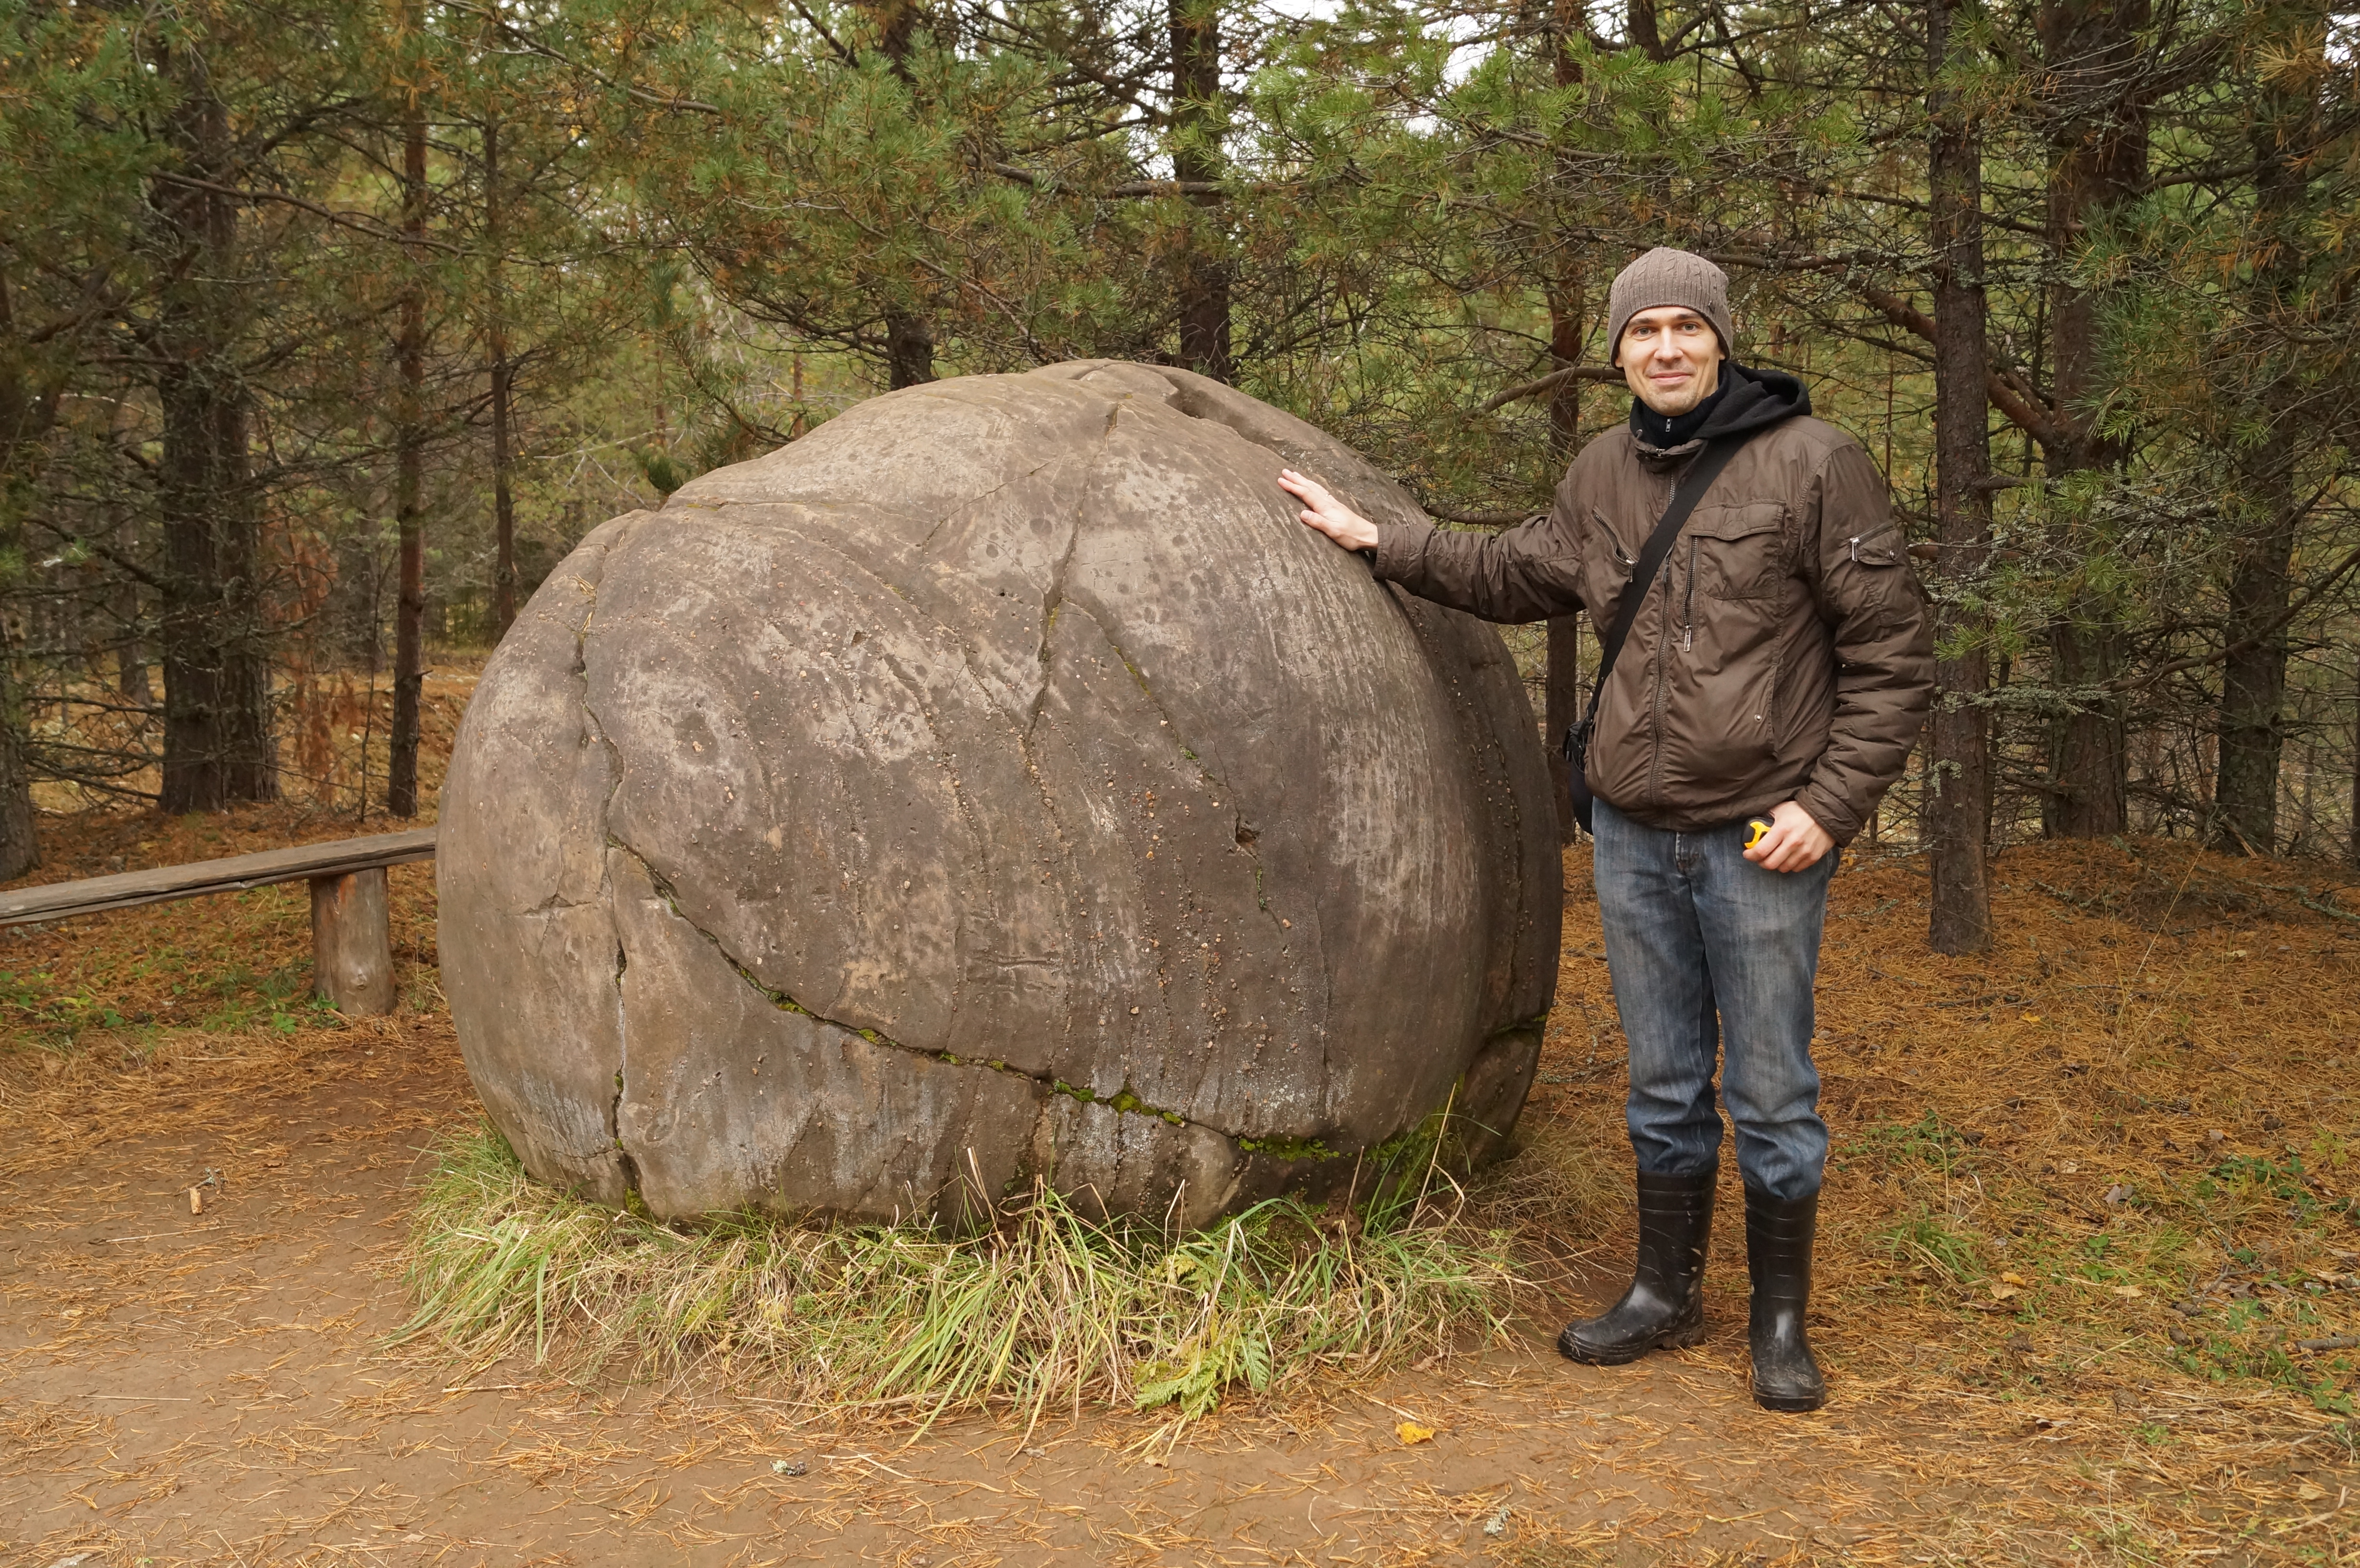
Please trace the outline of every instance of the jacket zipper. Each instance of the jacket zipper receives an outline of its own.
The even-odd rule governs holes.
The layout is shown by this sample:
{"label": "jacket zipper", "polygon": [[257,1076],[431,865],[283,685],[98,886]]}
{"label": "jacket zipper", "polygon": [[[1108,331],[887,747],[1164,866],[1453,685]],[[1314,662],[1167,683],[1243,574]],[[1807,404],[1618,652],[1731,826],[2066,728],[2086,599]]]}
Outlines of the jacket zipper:
{"label": "jacket zipper", "polygon": [[1693,651],[1693,594],[1698,556],[1698,540],[1692,534],[1689,539],[1690,549],[1687,580],[1684,592],[1683,618],[1683,652]]}
{"label": "jacket zipper", "polygon": [[[1672,614],[1670,580],[1666,577],[1661,578],[1660,629],[1655,651],[1650,777],[1646,794],[1651,804],[1660,803],[1667,659]],[[1666,489],[1666,510],[1677,487],[1677,474]]]}
{"label": "jacket zipper", "polygon": [[1651,803],[1660,803],[1660,784],[1664,749],[1664,726],[1669,637],[1672,613],[1670,582],[1666,579],[1662,582],[1660,623],[1662,629],[1656,648],[1653,724],[1653,743],[1648,795]]}

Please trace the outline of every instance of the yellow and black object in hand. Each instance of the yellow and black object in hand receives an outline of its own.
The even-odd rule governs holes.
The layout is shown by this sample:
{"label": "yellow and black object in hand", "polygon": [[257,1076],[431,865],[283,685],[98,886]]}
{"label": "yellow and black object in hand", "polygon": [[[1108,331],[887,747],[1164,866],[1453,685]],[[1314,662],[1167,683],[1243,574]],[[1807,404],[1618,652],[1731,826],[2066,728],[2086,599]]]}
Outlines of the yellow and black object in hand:
{"label": "yellow and black object in hand", "polygon": [[1773,823],[1767,817],[1753,817],[1745,822],[1746,832],[1743,848],[1749,851],[1757,846],[1772,829]]}

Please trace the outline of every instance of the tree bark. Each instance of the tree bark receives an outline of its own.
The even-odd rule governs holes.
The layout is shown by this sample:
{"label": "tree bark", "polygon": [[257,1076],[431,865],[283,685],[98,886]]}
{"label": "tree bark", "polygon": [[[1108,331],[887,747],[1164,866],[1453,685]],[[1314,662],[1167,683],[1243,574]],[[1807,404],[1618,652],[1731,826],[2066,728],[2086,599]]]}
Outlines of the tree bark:
{"label": "tree bark", "polygon": [[512,372],[508,351],[499,152],[499,121],[497,113],[486,115],[483,128],[486,231],[487,256],[487,345],[490,356],[490,416],[496,545],[493,609],[497,634],[503,637],[514,622],[518,607],[511,442]]}
{"label": "tree bark", "polygon": [[[2070,277],[2073,256],[2092,223],[2136,197],[2146,180],[2149,135],[2139,34],[2150,21],[2150,0],[2049,0],[2038,12],[2051,164],[2048,212],[2050,268],[2049,332],[2055,439],[2043,448],[2052,483],[2085,470],[2116,468],[2125,456],[2122,442],[2101,432],[2092,403],[2103,387],[2098,337],[2101,296]],[[2077,588],[2048,635],[2059,686],[2104,693],[2080,699],[2052,724],[2049,738],[2049,791],[2043,799],[2044,829],[2054,836],[2094,839],[2126,831],[2127,744],[2122,698],[2104,690],[2120,674],[2123,650],[2117,615],[2106,594]],[[2062,520],[2053,545],[2065,560],[2087,560],[2097,547],[2084,518]]]}
{"label": "tree bark", "polygon": [[31,779],[27,757],[24,718],[13,670],[13,650],[0,645],[0,881],[12,880],[34,869],[39,863],[38,837],[30,790]]}
{"label": "tree bark", "polygon": [[[0,543],[12,552],[22,550],[21,522],[47,435],[53,423],[61,387],[53,377],[36,378],[17,351],[16,329],[5,274],[0,272]],[[34,868],[40,860],[26,752],[26,719],[14,680],[14,653],[0,627],[0,880],[12,879]]]}
{"label": "tree bark", "polygon": [[2360,866],[2360,659],[2355,659],[2355,677],[2353,738],[2353,758],[2351,781],[2350,822],[2347,859],[2354,866]]}
{"label": "tree bark", "polygon": [[[393,702],[387,804],[391,815],[406,818],[417,815],[422,681],[422,535],[424,415],[425,303],[422,282],[414,275],[400,301],[398,354],[399,411],[396,440],[396,510],[399,556]],[[413,91],[402,113],[404,262],[414,269],[422,264],[426,199],[426,128],[422,104]],[[414,9],[408,26],[419,27]]]}
{"label": "tree bark", "polygon": [[2232,570],[2226,591],[2223,635],[2233,649],[2223,663],[2223,685],[2218,722],[2213,847],[2234,853],[2272,853],[2276,845],[2279,769],[2285,736],[2284,706],[2289,636],[2282,620],[2290,593],[2292,559],[2300,508],[2294,499],[2289,441],[2275,433],[2243,463],[2255,525],[2234,540]]}
{"label": "tree bark", "polygon": [[1630,0],[1626,13],[1626,31],[1629,42],[1649,59],[1660,63],[1667,58],[1667,51],[1662,40],[1655,0]]}
{"label": "tree bark", "polygon": [[1930,232],[1933,268],[1938,539],[1942,547],[1937,572],[1938,638],[1954,651],[1938,660],[1926,822],[1930,847],[1932,889],[1929,939],[1936,951],[1950,954],[1987,951],[1992,939],[1986,851],[1991,793],[1987,657],[1962,591],[1983,567],[1991,532],[1986,374],[1986,310],[1981,199],[1981,148],[1975,116],[1944,79],[1951,55],[1952,22],[1963,0],[1928,0]]}
{"label": "tree bark", "polygon": [[936,378],[934,367],[934,344],[929,325],[923,317],[901,311],[888,311],[886,321],[889,388],[895,389],[929,383]]}
{"label": "tree bark", "polygon": [[[2286,330],[2310,330],[2292,316],[2302,267],[2304,172],[2292,161],[2311,138],[2317,110],[2313,98],[2274,83],[2261,88],[2249,146],[2256,166],[2250,313],[2271,341],[2257,399],[2267,432],[2238,459],[2247,511],[2234,533],[2222,635],[2228,648],[2218,725],[2212,845],[2229,852],[2271,853],[2276,847],[2279,768],[2285,736],[2284,702],[2290,628],[2283,624],[2290,591],[2294,550],[2304,511],[2296,483],[2295,404],[2300,397]],[[2315,5],[2278,6],[2278,44],[2291,54],[2304,48],[2305,22],[2319,20]]]}
{"label": "tree bark", "polygon": [[2092,839],[2120,835],[2127,830],[2128,739],[2121,695],[2106,688],[2122,673],[2123,644],[2110,603],[2096,594],[2077,593],[2069,599],[2065,613],[2048,631],[2056,686],[2087,694],[2052,723],[2049,738],[2049,784],[2043,800],[2043,832],[2053,837]]}
{"label": "tree bark", "polygon": [[[1221,43],[1218,0],[1169,0],[1174,175],[1182,182],[1215,181],[1222,178],[1225,163],[1218,146],[1225,124],[1218,98]],[[1190,238],[1178,256],[1179,361],[1188,368],[1224,382],[1233,381],[1230,282],[1227,261],[1218,245],[1218,191],[1195,191],[1184,199],[1196,208]]]}
{"label": "tree bark", "polygon": [[[1544,738],[1556,800],[1560,843],[1571,843],[1579,833],[1570,793],[1570,764],[1563,753],[1563,737],[1579,719],[1582,704],[1579,615],[1568,614],[1547,622]],[[1550,323],[1551,369],[1561,370],[1579,364],[1582,351],[1586,312],[1586,260],[1571,239],[1561,238],[1546,295]],[[1550,394],[1547,405],[1551,466],[1570,466],[1579,442],[1580,378],[1568,376]],[[1579,65],[1568,46],[1583,30],[1581,12],[1573,0],[1556,0],[1554,24],[1549,35],[1553,78],[1560,88],[1580,81]],[[1561,200],[1576,187],[1577,175],[1568,159],[1559,158],[1557,172]]]}
{"label": "tree bark", "polygon": [[[158,181],[150,200],[174,256],[158,306],[157,391],[162,427],[156,483],[165,545],[158,634],[166,691],[159,808],[168,813],[216,810],[235,801],[268,800],[277,795],[266,624],[259,583],[260,526],[251,479],[246,393],[235,358],[237,219],[234,199],[204,187]],[[197,56],[184,50],[172,60],[183,93],[166,127],[179,171],[219,186],[234,180],[228,119]]]}
{"label": "tree bark", "polygon": [[[114,612],[119,628],[116,645],[115,689],[127,701],[145,706],[155,701],[141,635],[141,596],[137,582],[126,573],[114,595]],[[127,515],[116,527],[115,547],[127,560],[136,557],[138,542],[135,518]]]}
{"label": "tree bark", "polygon": [[[936,378],[934,365],[935,343],[929,321],[921,314],[898,307],[889,307],[884,315],[889,389],[897,389],[929,383]],[[878,30],[879,49],[886,57],[892,74],[912,93],[914,111],[917,82],[909,64],[922,15],[917,0],[867,0],[865,6]]]}

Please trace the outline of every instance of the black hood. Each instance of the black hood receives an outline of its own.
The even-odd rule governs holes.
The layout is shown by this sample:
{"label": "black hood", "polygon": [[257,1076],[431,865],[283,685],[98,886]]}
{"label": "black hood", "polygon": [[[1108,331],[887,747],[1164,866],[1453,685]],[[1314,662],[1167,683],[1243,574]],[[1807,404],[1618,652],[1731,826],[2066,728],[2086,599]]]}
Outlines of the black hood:
{"label": "black hood", "polygon": [[1669,419],[1655,413],[1633,397],[1630,426],[1643,449],[1667,456],[1715,437],[1755,430],[1812,410],[1808,390],[1797,377],[1782,372],[1752,368],[1728,359],[1721,366],[1721,386],[1697,408]]}

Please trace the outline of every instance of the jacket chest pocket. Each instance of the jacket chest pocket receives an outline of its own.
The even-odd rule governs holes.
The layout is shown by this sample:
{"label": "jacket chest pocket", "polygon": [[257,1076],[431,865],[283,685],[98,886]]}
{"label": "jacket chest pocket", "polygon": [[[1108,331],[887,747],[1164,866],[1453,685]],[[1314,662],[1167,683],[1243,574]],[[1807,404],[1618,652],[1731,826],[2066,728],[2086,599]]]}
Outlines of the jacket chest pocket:
{"label": "jacket chest pocket", "polygon": [[1617,606],[1628,586],[1636,561],[1622,543],[1622,533],[1612,524],[1602,511],[1594,506],[1590,510],[1593,539],[1600,548],[1585,550],[1585,603],[1602,607]]}
{"label": "jacket chest pocket", "polygon": [[1774,501],[1699,509],[1686,530],[1697,543],[1697,586],[1711,597],[1729,601],[1778,597],[1792,569],[1783,506]]}

